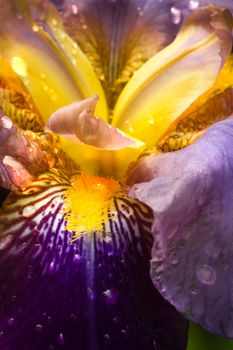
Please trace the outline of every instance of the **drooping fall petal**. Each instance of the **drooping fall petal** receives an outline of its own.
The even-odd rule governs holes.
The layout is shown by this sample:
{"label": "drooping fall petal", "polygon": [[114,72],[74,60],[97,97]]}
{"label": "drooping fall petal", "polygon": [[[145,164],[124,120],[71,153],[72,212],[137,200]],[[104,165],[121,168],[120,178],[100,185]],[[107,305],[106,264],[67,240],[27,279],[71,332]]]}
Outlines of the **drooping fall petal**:
{"label": "drooping fall petal", "polygon": [[130,195],[149,205],[154,210],[154,222],[152,228],[154,236],[154,245],[152,250],[151,275],[154,283],[162,295],[187,317],[201,324],[211,331],[226,337],[233,337],[233,321],[231,307],[233,295],[232,276],[232,249],[233,223],[232,219],[233,187],[233,158],[232,154],[233,134],[233,120],[229,119],[212,126],[200,139],[190,146],[177,152],[153,155],[143,158],[131,170],[128,180],[128,184],[135,184],[130,191]]}
{"label": "drooping fall petal", "polygon": [[137,148],[143,146],[144,143],[129,136],[116,128],[112,127],[103,120],[94,116],[95,108],[99,98],[95,96],[85,100],[76,102],[68,106],[62,108],[52,114],[48,121],[47,126],[52,132],[65,136],[75,142],[90,145],[105,150],[117,150],[129,147]]}
{"label": "drooping fall petal", "polygon": [[124,196],[114,199],[114,207],[109,214],[107,229],[102,232],[88,232],[71,244],[72,232],[67,232],[63,206],[64,196],[71,185],[66,175],[59,171],[49,173],[42,175],[28,186],[24,192],[12,194],[2,208],[0,214],[1,233],[0,238],[0,348],[6,350],[35,350],[64,348],[68,350],[84,349],[132,349],[137,350],[158,348],[162,350],[185,350],[187,322],[168,304],[162,298],[154,288],[149,276],[149,259],[151,244],[151,211],[145,206]]}
{"label": "drooping fall petal", "polygon": [[232,19],[230,13],[226,10],[218,8],[213,6],[209,6],[195,11],[184,23],[178,35],[172,44],[157,54],[144,64],[134,75],[130,80],[122,92],[119,98],[114,112],[113,125],[146,142],[149,147],[153,147],[166,132],[169,127],[194,101],[206,91],[212,87],[231,49],[232,43],[231,31],[232,27]]}

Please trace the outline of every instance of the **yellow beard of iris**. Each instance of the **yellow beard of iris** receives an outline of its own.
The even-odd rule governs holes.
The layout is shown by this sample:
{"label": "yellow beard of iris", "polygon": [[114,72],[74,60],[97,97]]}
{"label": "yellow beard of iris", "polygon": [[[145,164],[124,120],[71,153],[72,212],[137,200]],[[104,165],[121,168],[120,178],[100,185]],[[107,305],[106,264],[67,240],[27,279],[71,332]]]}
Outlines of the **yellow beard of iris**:
{"label": "yellow beard of iris", "polygon": [[67,221],[66,224],[66,230],[75,232],[72,238],[71,242],[75,242],[74,241],[88,232],[103,231],[103,225],[107,222],[111,209],[114,204],[114,197],[122,191],[120,184],[116,181],[110,178],[94,177],[82,174],[80,175],[76,175],[71,178],[71,185],[64,195],[64,216]]}

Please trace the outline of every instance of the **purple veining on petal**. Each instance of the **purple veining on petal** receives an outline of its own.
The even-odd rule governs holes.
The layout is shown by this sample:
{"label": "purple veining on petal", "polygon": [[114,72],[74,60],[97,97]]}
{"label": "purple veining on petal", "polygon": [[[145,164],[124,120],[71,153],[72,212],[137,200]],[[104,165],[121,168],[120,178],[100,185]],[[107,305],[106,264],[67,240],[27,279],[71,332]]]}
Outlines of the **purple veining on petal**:
{"label": "purple veining on petal", "polygon": [[60,2],[54,1],[61,13],[66,31],[71,35],[88,57],[96,71],[108,97],[108,102],[112,108],[118,95],[123,86],[128,80],[135,70],[156,52],[168,44],[175,36],[179,27],[173,20],[171,12],[170,12],[173,2],[167,0],[162,2],[153,0],[110,0],[106,1],[98,0],[79,0],[71,1],[70,0]]}
{"label": "purple veining on petal", "polygon": [[154,220],[152,228],[154,236],[151,265],[151,275],[154,283],[164,297],[189,318],[201,324],[212,332],[228,337],[233,338],[233,321],[231,307],[233,297],[232,274],[232,253],[233,223],[232,219],[233,187],[233,158],[232,154],[233,134],[233,122],[231,118],[213,126],[194,144],[180,151],[150,156],[141,159],[131,172],[131,182],[135,173],[134,185],[131,190],[130,194],[150,206],[154,212]]}
{"label": "purple veining on petal", "polygon": [[[149,276],[149,253],[151,245],[151,212],[147,207],[129,199],[124,198],[115,200],[117,215],[109,217],[109,222],[112,232],[104,240],[102,234],[90,233],[70,244],[72,234],[66,231],[64,219],[61,211],[62,205],[62,195],[70,183],[62,176],[51,173],[43,175],[22,193],[13,194],[5,204],[0,214],[1,235],[0,244],[0,348],[6,350],[39,350],[63,348],[67,350],[86,349],[102,350],[107,349],[153,349],[157,347],[162,350],[175,349],[185,349],[187,322],[155,291]],[[135,220],[129,220],[129,215],[134,216]]]}

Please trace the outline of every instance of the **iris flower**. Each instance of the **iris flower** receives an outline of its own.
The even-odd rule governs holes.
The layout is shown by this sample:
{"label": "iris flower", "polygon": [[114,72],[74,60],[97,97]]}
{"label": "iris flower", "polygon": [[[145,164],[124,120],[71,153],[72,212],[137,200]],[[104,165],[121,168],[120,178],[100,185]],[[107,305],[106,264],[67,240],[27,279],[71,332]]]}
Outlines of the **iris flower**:
{"label": "iris flower", "polygon": [[[124,0],[31,1],[1,0],[0,20],[0,185],[11,192],[3,202],[0,213],[0,350],[113,349],[186,349],[188,319],[195,321],[212,332],[233,338],[232,284],[233,190],[233,97],[232,17],[229,10],[203,1],[200,7],[198,1]],[[227,8],[231,1],[218,2]]]}

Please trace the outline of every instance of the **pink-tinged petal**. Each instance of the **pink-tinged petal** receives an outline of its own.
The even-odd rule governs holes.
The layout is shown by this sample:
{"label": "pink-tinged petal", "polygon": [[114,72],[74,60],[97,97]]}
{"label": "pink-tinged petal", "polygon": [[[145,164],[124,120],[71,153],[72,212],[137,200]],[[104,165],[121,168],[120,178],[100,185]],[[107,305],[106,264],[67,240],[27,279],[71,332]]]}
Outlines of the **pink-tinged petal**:
{"label": "pink-tinged petal", "polygon": [[53,139],[49,136],[37,134],[30,131],[25,131],[15,126],[11,120],[5,116],[1,116],[0,119],[0,185],[11,190],[23,189],[26,184],[32,180],[39,174],[47,170],[55,165],[56,159],[52,152],[54,151],[53,146]]}
{"label": "pink-tinged petal", "polygon": [[232,314],[233,290],[232,278],[233,264],[233,248],[232,244],[233,234],[233,155],[232,151],[233,137],[233,120],[229,119],[216,124],[206,131],[203,137],[190,146],[179,151],[164,154],[152,155],[141,159],[131,172],[129,183],[134,184],[130,191],[130,195],[149,205],[154,210],[154,221],[152,227],[154,238],[154,245],[152,250],[151,275],[154,283],[162,295],[176,307],[178,311],[182,312],[190,319],[201,324],[211,331],[226,337],[233,338],[233,318]]}
{"label": "pink-tinged petal", "polygon": [[134,200],[125,197],[116,199],[109,217],[110,235],[108,230],[101,232],[88,232],[82,237],[71,244],[72,232],[67,232],[63,209],[63,195],[70,186],[69,178],[57,171],[42,175],[28,186],[23,193],[13,193],[2,208],[0,215],[0,350],[52,350],[56,349],[77,350],[116,350],[120,349],[151,350],[157,348],[163,350],[184,350],[186,346],[187,322],[156,291],[149,276],[149,260],[152,238],[150,229],[152,216],[150,209]]}
{"label": "pink-tinged petal", "polygon": [[103,120],[94,116],[94,111],[99,98],[95,96],[82,101],[78,101],[72,104],[62,108],[52,114],[48,121],[47,126],[52,132],[62,135],[78,143],[82,143],[106,150],[117,150],[129,147],[137,148],[143,146],[144,143],[129,136],[118,129],[111,126]]}

